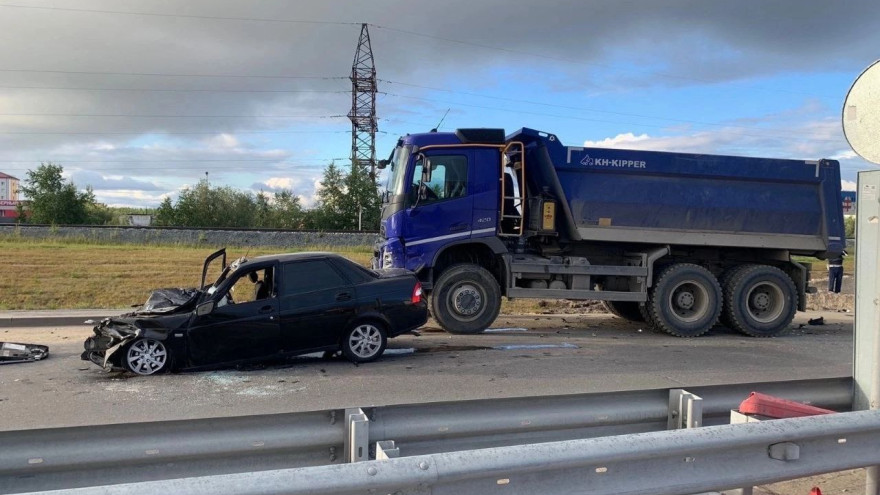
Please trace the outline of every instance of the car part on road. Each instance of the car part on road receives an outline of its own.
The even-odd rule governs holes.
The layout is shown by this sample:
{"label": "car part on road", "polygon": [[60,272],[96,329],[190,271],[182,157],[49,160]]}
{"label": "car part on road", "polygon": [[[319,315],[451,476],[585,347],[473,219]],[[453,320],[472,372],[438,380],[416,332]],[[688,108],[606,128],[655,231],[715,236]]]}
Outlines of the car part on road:
{"label": "car part on road", "polygon": [[6,342],[0,342],[0,364],[10,364],[36,361],[44,359],[49,356],[49,349],[47,346],[32,344],[26,344]]}
{"label": "car part on road", "polygon": [[431,304],[434,317],[447,332],[455,334],[474,334],[482,332],[496,319],[500,311],[500,289],[497,281],[487,270],[475,264],[462,263],[445,270],[435,284],[431,296]]}
{"label": "car part on road", "polygon": [[355,363],[363,363],[373,361],[379,358],[385,350],[387,343],[387,338],[385,332],[380,325],[369,322],[356,325],[345,335],[341,345],[343,354],[350,360]]}
{"label": "car part on road", "polygon": [[797,289],[789,276],[778,268],[766,265],[748,265],[739,269],[733,274],[724,288],[726,319],[732,328],[746,335],[757,337],[770,337],[778,335],[786,329],[794,317],[798,304]]}
{"label": "car part on road", "polygon": [[715,325],[719,318],[722,308],[722,293],[720,285],[712,273],[702,266],[686,263],[678,263],[670,266],[661,273],[654,286],[648,306],[653,318],[653,322],[662,330],[672,335],[682,337],[694,337],[704,334]]}

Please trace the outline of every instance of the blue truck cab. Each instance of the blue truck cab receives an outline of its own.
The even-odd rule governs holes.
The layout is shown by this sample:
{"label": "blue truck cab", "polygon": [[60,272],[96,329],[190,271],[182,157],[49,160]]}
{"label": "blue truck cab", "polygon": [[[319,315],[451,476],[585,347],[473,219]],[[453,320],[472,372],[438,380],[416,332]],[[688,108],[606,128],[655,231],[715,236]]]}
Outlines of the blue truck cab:
{"label": "blue truck cab", "polygon": [[468,129],[407,135],[399,140],[389,160],[379,163],[388,169],[380,231],[373,263],[378,267],[402,267],[416,272],[430,296],[434,318],[451,333],[475,333],[486,329],[498,315],[501,297],[592,299],[603,301],[607,309],[618,316],[643,321],[673,335],[688,337],[703,334],[720,320],[747,335],[771,336],[785,330],[797,309],[803,310],[809,286],[809,266],[791,258],[796,255],[826,258],[842,251],[844,243],[839,164],[832,160],[808,161],[563,146],[553,134],[524,128],[507,135],[500,129]]}

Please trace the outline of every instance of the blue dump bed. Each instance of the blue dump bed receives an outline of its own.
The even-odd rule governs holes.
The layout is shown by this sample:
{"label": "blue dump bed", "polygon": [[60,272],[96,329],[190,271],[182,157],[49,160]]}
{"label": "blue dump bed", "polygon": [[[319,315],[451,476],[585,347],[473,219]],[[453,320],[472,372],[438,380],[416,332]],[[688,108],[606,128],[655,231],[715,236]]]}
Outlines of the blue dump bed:
{"label": "blue dump bed", "polygon": [[832,160],[811,161],[563,146],[554,136],[530,129],[521,129],[507,139],[526,143],[526,169],[530,187],[538,191],[545,185],[561,205],[561,232],[573,240],[627,242],[703,246],[784,249],[800,254],[823,257],[842,251],[845,242],[840,189],[839,162]]}

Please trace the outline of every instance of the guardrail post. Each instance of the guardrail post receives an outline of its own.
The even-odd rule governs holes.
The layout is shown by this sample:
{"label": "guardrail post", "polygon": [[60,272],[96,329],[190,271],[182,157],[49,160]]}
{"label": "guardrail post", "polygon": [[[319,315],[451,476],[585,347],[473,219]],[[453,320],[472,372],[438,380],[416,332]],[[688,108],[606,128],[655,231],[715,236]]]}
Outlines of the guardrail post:
{"label": "guardrail post", "polygon": [[360,462],[369,460],[369,419],[362,409],[358,408],[346,408],[345,413],[346,419],[344,445],[346,463]]}
{"label": "guardrail post", "polygon": [[376,460],[387,460],[387,459],[400,457],[399,448],[397,448],[393,440],[388,440],[384,441],[380,441],[376,442]]}
{"label": "guardrail post", "polygon": [[695,428],[702,425],[702,398],[683,389],[670,389],[669,394],[669,401],[667,429]]}
{"label": "guardrail post", "polygon": [[[878,248],[880,242],[880,171],[858,172],[857,210],[856,291],[853,374],[854,380],[853,411],[880,408],[880,252]],[[866,495],[880,495],[880,466],[866,467]]]}

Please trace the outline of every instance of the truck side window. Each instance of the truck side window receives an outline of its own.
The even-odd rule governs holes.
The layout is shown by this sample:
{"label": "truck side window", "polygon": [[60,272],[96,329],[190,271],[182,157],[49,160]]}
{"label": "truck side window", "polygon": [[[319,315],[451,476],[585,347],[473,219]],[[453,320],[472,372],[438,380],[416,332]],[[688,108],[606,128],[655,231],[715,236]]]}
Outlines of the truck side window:
{"label": "truck side window", "polygon": [[418,203],[423,204],[466,196],[467,192],[467,179],[468,171],[466,155],[436,155],[425,158],[421,167],[416,168],[414,177],[417,181],[422,175],[422,168],[429,165],[432,169],[431,179],[426,185],[426,197]]}

